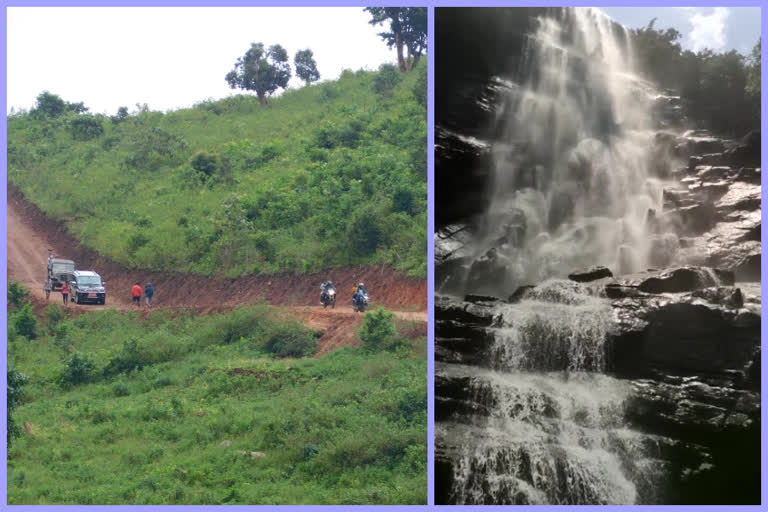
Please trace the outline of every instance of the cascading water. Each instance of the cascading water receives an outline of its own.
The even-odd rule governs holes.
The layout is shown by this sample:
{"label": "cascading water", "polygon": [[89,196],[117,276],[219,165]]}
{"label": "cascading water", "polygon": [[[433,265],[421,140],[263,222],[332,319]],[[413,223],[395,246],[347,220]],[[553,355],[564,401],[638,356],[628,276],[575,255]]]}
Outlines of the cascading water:
{"label": "cascading water", "polygon": [[452,462],[452,502],[468,504],[493,503],[537,504],[632,504],[638,500],[638,486],[645,486],[642,502],[651,499],[647,490],[661,473],[660,463],[647,455],[647,448],[656,442],[653,437],[631,430],[626,424],[624,405],[632,387],[629,383],[604,375],[604,342],[613,321],[611,307],[605,299],[595,296],[583,285],[566,281],[550,280],[535,288],[531,294],[519,303],[493,306],[494,324],[484,330],[491,339],[483,367],[440,363],[435,366],[439,382],[460,382],[473,407],[437,423],[436,435]]}
{"label": "cascading water", "polygon": [[662,185],[652,174],[653,125],[650,113],[655,90],[635,72],[629,33],[598,10],[586,8],[561,9],[559,19],[539,18],[537,29],[529,35],[518,73],[520,79],[508,88],[499,105],[493,142],[489,205],[471,244],[476,262],[466,276],[463,291],[494,294],[551,277],[562,277],[574,270],[600,263],[623,274],[647,268],[650,246],[647,229],[649,210],[661,211]]}
{"label": "cascading water", "polygon": [[576,269],[601,264],[625,273],[644,269],[649,259],[648,210],[661,208],[662,188],[651,172],[652,122],[650,115],[651,87],[634,73],[629,33],[596,10],[578,8],[560,10],[560,19],[538,18],[538,27],[528,38],[517,87],[511,84],[498,110],[489,206],[471,244],[475,260],[464,279],[463,292],[506,296],[520,284],[538,284],[517,303],[493,306],[493,325],[484,327],[482,336],[490,339],[482,362],[472,365],[440,363],[435,367],[441,395],[461,387],[450,407],[462,411],[442,418],[435,430],[444,457],[451,460],[450,503],[627,504],[653,501],[654,480],[662,473],[661,463],[648,455],[658,440],[628,428],[624,408],[631,384],[605,375],[605,339],[614,322],[610,303],[580,284],[557,279]]}

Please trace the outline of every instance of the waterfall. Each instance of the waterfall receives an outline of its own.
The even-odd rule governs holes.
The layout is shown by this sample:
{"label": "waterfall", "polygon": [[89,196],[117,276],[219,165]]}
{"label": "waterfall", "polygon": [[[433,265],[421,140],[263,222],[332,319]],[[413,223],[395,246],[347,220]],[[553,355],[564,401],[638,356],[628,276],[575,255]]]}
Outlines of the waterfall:
{"label": "waterfall", "polygon": [[637,481],[652,482],[662,471],[657,461],[647,455],[646,449],[653,439],[626,427],[624,405],[631,391],[630,383],[604,375],[605,341],[614,318],[609,302],[581,284],[562,280],[548,280],[530,291],[520,303],[496,305],[492,313],[495,322],[484,330],[491,338],[485,368],[452,364],[437,364],[439,378],[462,382],[466,401],[472,404],[472,414],[457,414],[447,422],[440,422],[436,433],[442,444],[451,447],[453,496],[456,503],[577,504],[633,504],[638,498]]}
{"label": "waterfall", "polygon": [[507,87],[498,106],[492,148],[489,204],[472,243],[476,262],[466,277],[465,292],[494,294],[552,277],[564,277],[568,272],[599,263],[623,274],[648,268],[651,245],[647,225],[650,210],[660,211],[663,185],[652,174],[652,132],[651,104],[658,94],[635,70],[629,32],[595,8],[560,9],[558,19],[544,17],[537,19],[537,28],[528,36],[517,74],[517,86]]}

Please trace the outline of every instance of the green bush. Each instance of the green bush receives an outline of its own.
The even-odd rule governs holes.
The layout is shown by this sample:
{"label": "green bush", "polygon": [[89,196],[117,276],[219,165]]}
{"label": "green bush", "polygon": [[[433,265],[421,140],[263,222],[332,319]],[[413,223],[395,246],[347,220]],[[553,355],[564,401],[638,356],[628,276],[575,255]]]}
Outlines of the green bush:
{"label": "green bush", "polygon": [[115,397],[122,397],[130,395],[130,390],[125,384],[121,382],[116,382],[112,387],[112,391]]}
{"label": "green bush", "polygon": [[8,285],[8,305],[16,308],[21,307],[24,302],[29,294],[29,291],[25,288],[17,281],[10,281]]}
{"label": "green bush", "polygon": [[61,304],[50,304],[45,311],[46,326],[49,334],[53,335],[57,333],[57,328],[62,321],[66,318],[66,314]]}
{"label": "green bush", "polygon": [[80,354],[75,352],[64,361],[65,366],[60,375],[60,381],[64,387],[67,387],[92,382],[96,375],[96,369],[95,364],[92,359],[88,354]]}
{"label": "green bush", "polygon": [[13,368],[9,368],[7,374],[7,448],[11,446],[13,438],[18,437],[21,433],[21,429],[15,422],[13,418],[13,412],[21,402],[24,392],[24,385],[28,382],[28,378],[17,370]]}
{"label": "green bush", "polygon": [[346,238],[350,250],[353,255],[364,256],[372,254],[375,252],[383,238],[383,233],[379,223],[380,218],[380,214],[374,205],[368,205],[362,206],[362,202],[360,207],[354,210],[351,216],[351,220],[348,226]]}
{"label": "green bush", "polygon": [[300,326],[295,326],[292,328],[285,328],[271,335],[265,344],[265,349],[269,352],[277,357],[301,357],[314,355],[317,349],[317,340],[312,332]]}
{"label": "green bush", "polygon": [[376,93],[386,97],[391,96],[394,89],[402,79],[401,73],[398,70],[393,64],[387,63],[383,63],[379,68],[378,72],[375,76],[373,82],[373,88]]}
{"label": "green bush", "polygon": [[31,340],[36,338],[38,333],[38,321],[32,310],[31,303],[26,302],[18,312],[13,315],[13,324],[16,332],[21,335]]}
{"label": "green bush", "polygon": [[364,342],[366,347],[373,349],[379,349],[384,347],[397,333],[394,322],[394,314],[384,308],[380,307],[373,311],[366,312],[362,323],[358,333],[359,338]]}
{"label": "green bush", "polygon": [[124,343],[120,351],[113,357],[110,360],[103,370],[103,375],[108,376],[115,375],[121,373],[128,373],[134,370],[141,370],[146,363],[146,358],[139,348],[138,343],[135,339],[130,339]]}
{"label": "green bush", "polygon": [[104,134],[104,129],[101,120],[95,117],[87,115],[82,115],[76,117],[70,121],[69,125],[72,138],[79,141],[87,141],[99,137]]}
{"label": "green bush", "polygon": [[204,151],[197,151],[190,161],[190,164],[192,168],[209,178],[215,175],[221,163],[219,155],[215,153],[208,153]]}

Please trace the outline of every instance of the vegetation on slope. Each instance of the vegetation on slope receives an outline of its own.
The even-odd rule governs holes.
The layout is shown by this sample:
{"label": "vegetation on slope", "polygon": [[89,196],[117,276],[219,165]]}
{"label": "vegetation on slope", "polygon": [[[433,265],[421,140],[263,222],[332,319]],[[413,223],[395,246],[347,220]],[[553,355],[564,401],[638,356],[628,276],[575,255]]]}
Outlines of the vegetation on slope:
{"label": "vegetation on slope", "polygon": [[275,308],[257,305],[220,315],[196,316],[190,312],[154,312],[140,321],[139,313],[110,310],[70,317],[55,303],[25,336],[17,328],[25,306],[13,306],[9,314],[8,365],[24,375],[14,383],[15,437],[8,453],[8,502],[14,504],[426,504],[426,338],[412,342],[396,336],[386,311],[367,313],[360,333],[366,340],[364,347],[339,349],[319,359],[293,356],[312,353],[313,334]]}
{"label": "vegetation on slope", "polygon": [[383,65],[379,72],[345,71],[338,80],[287,91],[262,108],[256,96],[240,95],[217,101],[205,101],[192,108],[165,113],[151,111],[144,105],[132,114],[122,107],[115,116],[91,115],[82,103],[68,103],[51,93],[42,93],[34,110],[12,114],[8,121],[8,179],[47,214],[62,221],[86,245],[119,262],[135,267],[179,270],[205,274],[222,273],[232,276],[277,271],[308,272],[346,264],[387,263],[410,275],[426,277],[426,62],[422,62],[415,72],[400,75],[392,65]]}
{"label": "vegetation on slope", "polygon": [[682,97],[684,110],[688,118],[699,126],[719,133],[740,136],[750,130],[760,130],[760,74],[761,40],[757,41],[749,56],[745,56],[734,50],[727,52],[716,52],[710,49],[703,49],[697,52],[682,49],[680,42],[682,34],[674,28],[654,29],[655,18],[645,28],[632,30],[634,48],[645,73],[651,79],[663,87],[678,90]]}

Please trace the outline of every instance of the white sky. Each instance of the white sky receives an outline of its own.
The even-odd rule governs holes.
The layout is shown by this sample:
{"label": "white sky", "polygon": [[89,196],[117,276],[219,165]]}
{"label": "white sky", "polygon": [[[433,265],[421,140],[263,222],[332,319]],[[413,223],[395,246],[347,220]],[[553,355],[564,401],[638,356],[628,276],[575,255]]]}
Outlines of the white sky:
{"label": "white sky", "polygon": [[[294,7],[288,8],[248,7],[12,7],[7,9],[7,108],[32,108],[40,91],[47,90],[71,102],[84,102],[91,112],[113,114],[123,105],[134,111],[136,103],[147,103],[151,110],[172,110],[189,106],[208,98],[216,99],[244,92],[230,89],[224,78],[254,41],[267,45],[280,44],[287,49],[292,67],[295,51],[312,48],[322,80],[338,78],[342,69],[376,69],[382,62],[396,62],[396,55],[377,34],[384,26],[369,26],[370,15],[360,7]],[[289,85],[297,88],[303,83],[294,76]]]}

